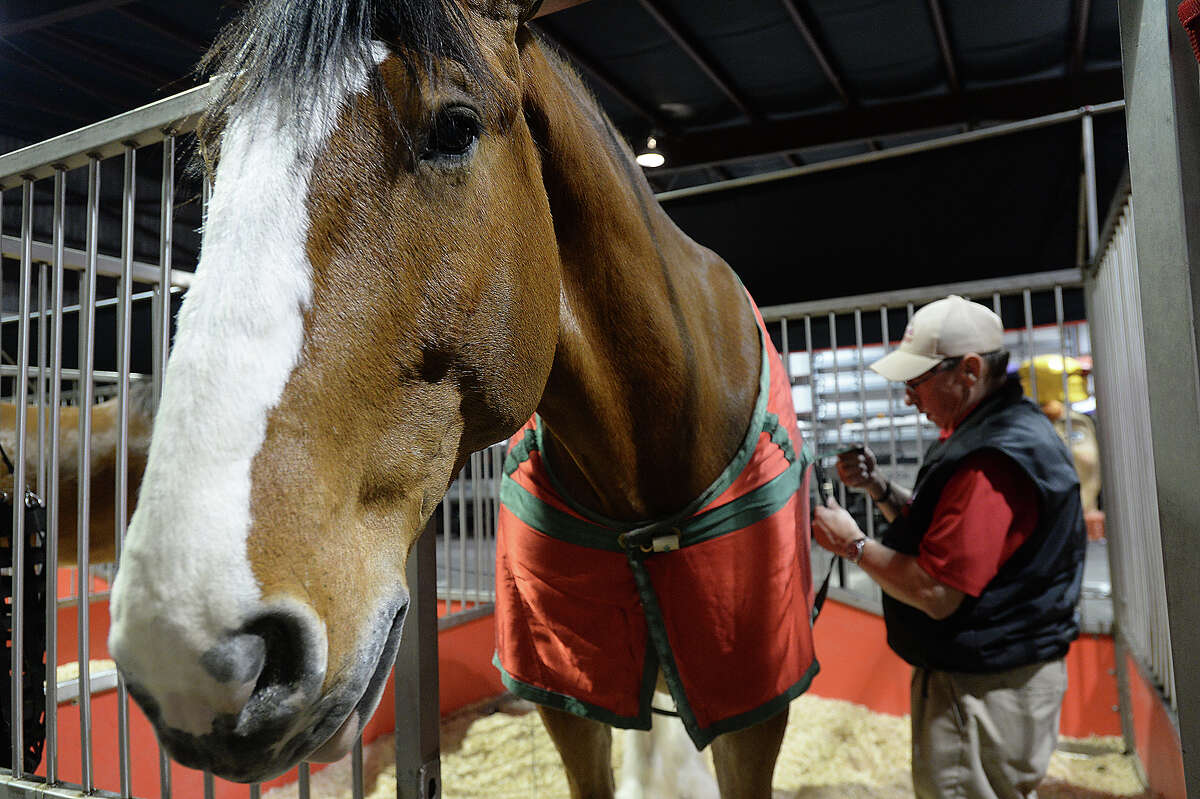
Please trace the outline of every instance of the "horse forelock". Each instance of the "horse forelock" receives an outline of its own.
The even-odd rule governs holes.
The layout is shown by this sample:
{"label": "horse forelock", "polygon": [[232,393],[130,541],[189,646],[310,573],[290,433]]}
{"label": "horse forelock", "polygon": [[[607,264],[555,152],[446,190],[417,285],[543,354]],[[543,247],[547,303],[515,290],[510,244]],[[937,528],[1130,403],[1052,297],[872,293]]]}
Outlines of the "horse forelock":
{"label": "horse forelock", "polygon": [[200,154],[210,171],[218,158],[221,138],[236,107],[259,106],[258,100],[269,96],[279,123],[305,119],[304,109],[328,89],[330,71],[367,72],[370,88],[385,105],[390,105],[378,76],[376,50],[381,42],[403,63],[411,76],[426,75],[436,79],[445,60],[458,64],[472,80],[487,90],[495,80],[463,10],[454,0],[257,0],[222,31],[197,68],[200,73],[227,77],[205,111],[199,126]]}

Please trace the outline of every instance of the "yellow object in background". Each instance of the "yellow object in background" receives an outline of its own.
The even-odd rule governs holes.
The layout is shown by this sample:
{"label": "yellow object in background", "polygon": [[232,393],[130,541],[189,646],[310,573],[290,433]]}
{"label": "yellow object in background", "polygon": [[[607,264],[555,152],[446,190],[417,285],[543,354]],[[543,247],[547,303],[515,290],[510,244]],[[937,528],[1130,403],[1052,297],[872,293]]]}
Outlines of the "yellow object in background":
{"label": "yellow object in background", "polygon": [[[1058,434],[1069,447],[1080,481],[1081,500],[1085,514],[1098,514],[1101,485],[1098,442],[1094,422],[1091,417],[1070,409],[1070,404],[1089,399],[1086,381],[1087,368],[1077,359],[1052,354],[1038,356],[1033,360],[1037,386],[1037,400],[1046,416],[1050,418]],[[1026,360],[1020,366],[1018,372],[1025,395],[1033,398],[1030,373],[1030,361]],[[1064,401],[1062,375],[1065,369],[1067,376],[1067,391],[1069,402]],[[1089,537],[1103,537],[1102,522],[1096,533],[1089,532]],[[1070,429],[1068,434],[1068,417]]]}
{"label": "yellow object in background", "polygon": [[[1064,359],[1067,375],[1067,392],[1071,403],[1083,401],[1089,397],[1085,375],[1086,371],[1082,363],[1071,357],[1064,358],[1056,354],[1038,355],[1034,360],[1037,389],[1037,401],[1042,405],[1055,400],[1064,403],[1062,374],[1064,370]],[[1025,394],[1030,397],[1034,396],[1030,374],[1030,362],[1026,359],[1019,368],[1018,373]]]}

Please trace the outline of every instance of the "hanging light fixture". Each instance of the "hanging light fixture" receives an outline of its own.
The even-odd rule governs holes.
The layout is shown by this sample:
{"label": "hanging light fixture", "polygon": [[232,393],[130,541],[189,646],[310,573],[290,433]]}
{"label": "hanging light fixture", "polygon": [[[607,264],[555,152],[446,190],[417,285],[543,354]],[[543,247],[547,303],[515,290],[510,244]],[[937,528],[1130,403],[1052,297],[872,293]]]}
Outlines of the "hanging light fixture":
{"label": "hanging light fixture", "polygon": [[663,166],[666,160],[662,151],[658,149],[656,137],[654,135],[650,135],[647,140],[645,146],[637,152],[636,159],[637,163],[642,166],[648,168],[655,168]]}

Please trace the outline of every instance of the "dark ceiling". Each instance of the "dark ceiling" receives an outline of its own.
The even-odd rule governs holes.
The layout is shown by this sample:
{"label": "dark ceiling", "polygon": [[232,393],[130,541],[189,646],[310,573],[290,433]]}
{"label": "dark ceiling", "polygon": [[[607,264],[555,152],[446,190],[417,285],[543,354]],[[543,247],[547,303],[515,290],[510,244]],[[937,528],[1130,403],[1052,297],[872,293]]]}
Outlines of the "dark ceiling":
{"label": "dark ceiling", "polygon": [[[665,191],[774,172],[1122,98],[1116,0],[625,0],[592,1],[536,20],[535,27],[575,64],[617,126],[635,148],[654,133],[668,159],[667,166],[646,172],[656,190]],[[1075,122],[909,156],[669,201],[664,206],[685,230],[726,257],[763,304],[1071,266],[1076,263],[1081,128]],[[207,0],[5,0],[0,5],[0,153],[81,126],[194,86],[192,67],[240,3]],[[1124,123],[1120,113],[1096,117],[1102,213],[1125,162]]]}

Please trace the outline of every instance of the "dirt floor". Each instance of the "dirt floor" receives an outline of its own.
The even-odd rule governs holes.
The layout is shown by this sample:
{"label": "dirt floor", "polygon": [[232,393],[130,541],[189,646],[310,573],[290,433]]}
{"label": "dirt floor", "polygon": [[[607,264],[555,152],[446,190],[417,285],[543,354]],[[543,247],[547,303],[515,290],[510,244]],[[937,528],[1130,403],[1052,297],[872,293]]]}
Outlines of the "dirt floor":
{"label": "dirt floor", "polygon": [[[775,799],[911,799],[908,719],[880,714],[844,701],[802,696],[792,704],[788,730],[775,774]],[[448,718],[442,726],[442,799],[569,799],[559,758],[530,704],[509,699]],[[1047,779],[1039,789],[1039,799],[1113,799],[1117,797],[1149,798],[1143,791],[1132,757],[1122,754],[1119,738],[1065,739],[1054,756]],[[392,739],[385,736],[365,748],[364,765],[367,799],[395,799]],[[350,798],[350,763],[348,758],[311,776],[311,799]],[[298,795],[293,785],[263,793],[264,799],[287,799]],[[621,767],[621,736],[614,737],[614,769]]]}

